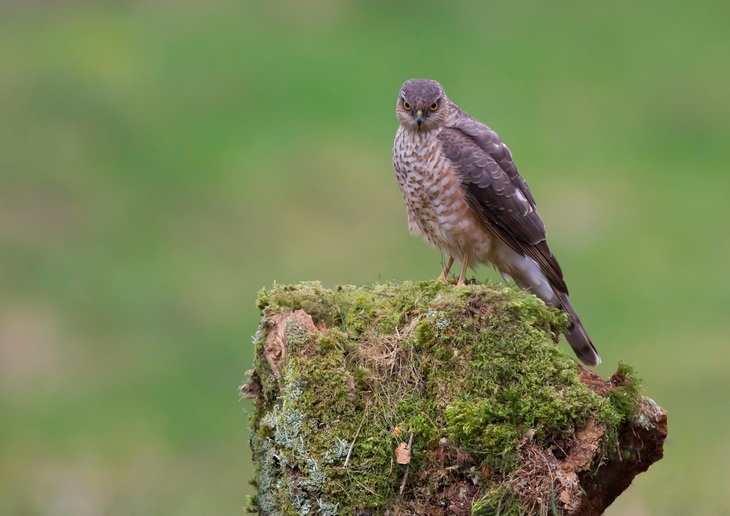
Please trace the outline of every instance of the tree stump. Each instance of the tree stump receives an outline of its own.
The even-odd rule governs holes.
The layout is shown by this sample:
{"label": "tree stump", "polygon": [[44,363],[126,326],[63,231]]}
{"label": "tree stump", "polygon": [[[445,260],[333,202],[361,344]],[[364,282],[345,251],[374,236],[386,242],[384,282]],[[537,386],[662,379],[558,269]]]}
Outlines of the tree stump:
{"label": "tree stump", "polygon": [[662,457],[668,414],[642,393],[641,383],[624,363],[607,382],[575,362],[555,345],[566,316],[516,288],[488,285],[451,286],[434,282],[343,286],[329,291],[316,282],[273,287],[258,294],[262,320],[255,338],[255,366],[241,392],[256,401],[251,420],[251,445],[256,471],[257,494],[249,509],[260,514],[389,515],[544,514],[601,514],[635,477]]}

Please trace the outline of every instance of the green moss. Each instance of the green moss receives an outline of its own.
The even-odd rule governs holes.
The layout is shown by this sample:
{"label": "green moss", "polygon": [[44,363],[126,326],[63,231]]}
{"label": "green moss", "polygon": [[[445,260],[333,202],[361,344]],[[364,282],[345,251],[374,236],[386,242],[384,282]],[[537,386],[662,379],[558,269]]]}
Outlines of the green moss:
{"label": "green moss", "polygon": [[[511,288],[475,284],[460,288],[434,282],[378,284],[362,287],[342,286],[330,291],[317,282],[272,287],[259,293],[258,304],[264,318],[256,339],[255,369],[261,392],[252,421],[252,448],[257,469],[258,506],[263,512],[308,514],[349,514],[368,509],[378,511],[395,501],[405,467],[394,462],[394,449],[413,434],[411,479],[432,478],[411,491],[408,508],[417,512],[417,504],[440,495],[435,473],[467,479],[477,498],[476,513],[512,513],[514,497],[492,480],[509,474],[519,464],[518,445],[528,434],[539,443],[565,442],[590,419],[603,423],[614,440],[618,427],[632,416],[641,385],[625,365],[614,393],[604,399],[578,380],[578,367],[552,343],[552,334],[565,324],[565,318],[533,296]],[[286,327],[287,354],[277,378],[264,356],[264,341],[274,315],[300,309],[312,316],[317,332],[292,324]],[[467,472],[444,463],[444,450],[439,447],[444,438],[449,447],[470,454],[474,463]],[[481,471],[489,471],[490,479],[479,480]]]}
{"label": "green moss", "polygon": [[640,399],[640,395],[643,389],[643,381],[636,376],[633,367],[620,361],[618,369],[612,378],[613,388],[608,395],[612,404],[625,420],[633,418],[637,408],[637,404]]}
{"label": "green moss", "polygon": [[485,493],[480,499],[476,501],[472,507],[472,516],[519,516],[525,513],[520,500],[508,489],[500,485],[496,485],[487,489]]}
{"label": "green moss", "polygon": [[511,470],[515,463],[514,454],[518,440],[521,435],[521,430],[518,424],[512,420],[509,414],[500,412],[501,408],[491,399],[466,401],[456,400],[445,410],[446,433],[449,442],[458,443],[459,447],[476,454],[486,462],[490,469],[495,469],[502,472]]}

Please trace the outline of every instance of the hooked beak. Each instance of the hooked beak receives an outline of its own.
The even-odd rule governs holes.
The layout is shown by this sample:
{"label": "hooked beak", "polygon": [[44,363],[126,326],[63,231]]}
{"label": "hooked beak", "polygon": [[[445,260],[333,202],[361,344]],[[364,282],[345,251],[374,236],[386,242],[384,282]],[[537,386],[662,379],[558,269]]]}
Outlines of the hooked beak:
{"label": "hooked beak", "polygon": [[423,110],[417,110],[415,119],[419,127],[420,127],[424,120],[425,119],[424,116]]}

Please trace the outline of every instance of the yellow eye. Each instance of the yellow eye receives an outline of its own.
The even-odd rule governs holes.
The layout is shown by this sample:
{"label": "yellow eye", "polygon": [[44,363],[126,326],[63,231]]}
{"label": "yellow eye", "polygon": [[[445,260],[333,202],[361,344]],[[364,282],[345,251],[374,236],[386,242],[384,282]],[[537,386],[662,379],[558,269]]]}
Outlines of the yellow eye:
{"label": "yellow eye", "polygon": [[434,102],[430,107],[431,112],[432,111],[435,111],[438,107],[439,106],[438,102]]}
{"label": "yellow eye", "polygon": [[408,111],[410,111],[411,110],[411,106],[408,102],[404,101],[403,104],[404,109]]}

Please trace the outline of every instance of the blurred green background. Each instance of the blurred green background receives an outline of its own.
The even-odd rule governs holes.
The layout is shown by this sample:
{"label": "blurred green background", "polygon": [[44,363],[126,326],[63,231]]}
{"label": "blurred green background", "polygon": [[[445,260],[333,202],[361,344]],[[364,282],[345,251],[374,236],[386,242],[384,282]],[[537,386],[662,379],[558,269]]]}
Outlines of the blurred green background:
{"label": "blurred green background", "polygon": [[[390,164],[396,94],[405,78],[426,77],[440,79],[452,99],[503,135],[536,197],[555,252],[563,265],[575,305],[605,360],[598,373],[610,376],[620,359],[634,365],[651,395],[670,413],[666,458],[639,477],[608,514],[730,514],[729,234],[730,216],[730,5],[726,2],[414,2],[264,1],[48,2],[3,1],[0,19],[0,514],[240,514],[251,492],[246,404],[239,401],[237,388],[251,364],[251,337],[259,321],[254,302],[257,290],[273,283],[317,279],[327,284],[436,278],[441,266],[439,253],[408,235],[405,212]],[[481,268],[478,279],[498,279],[492,270]]]}

